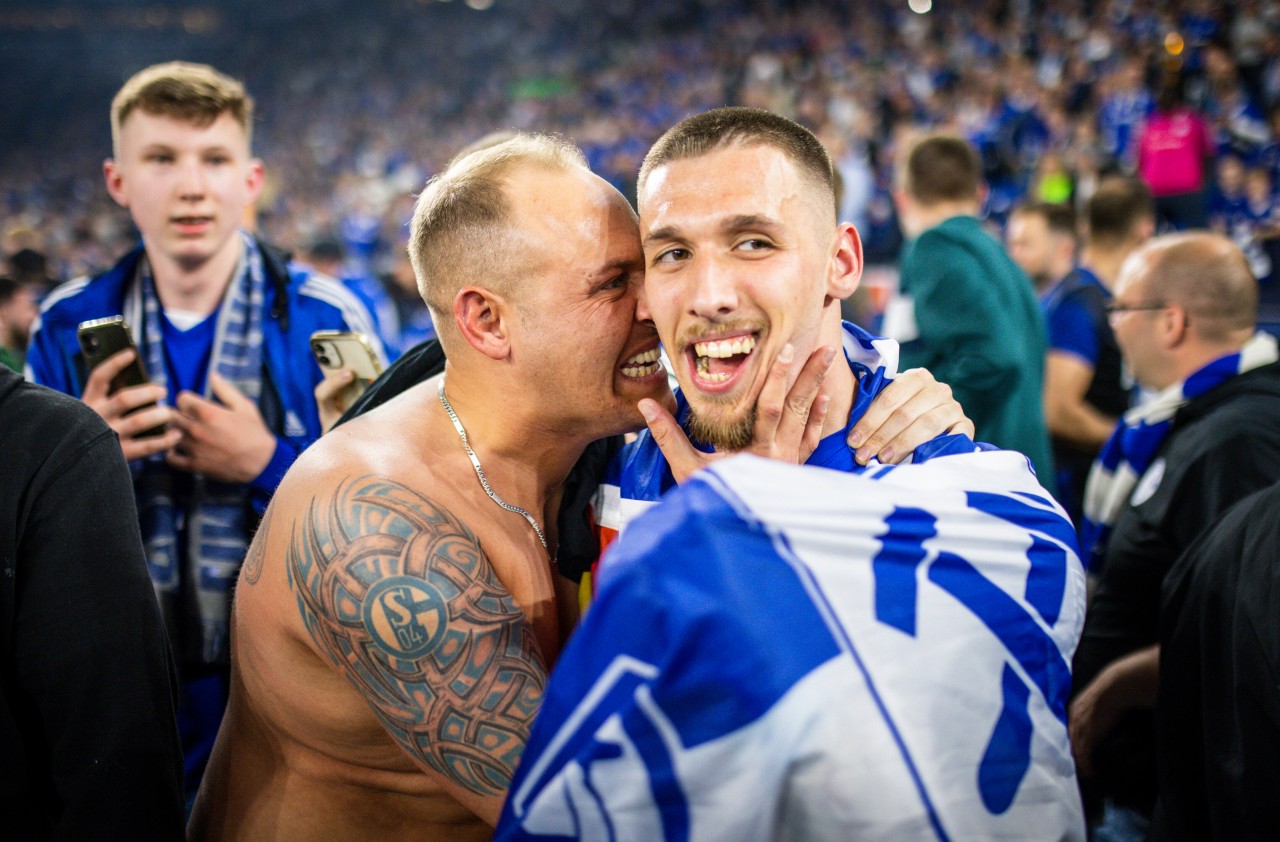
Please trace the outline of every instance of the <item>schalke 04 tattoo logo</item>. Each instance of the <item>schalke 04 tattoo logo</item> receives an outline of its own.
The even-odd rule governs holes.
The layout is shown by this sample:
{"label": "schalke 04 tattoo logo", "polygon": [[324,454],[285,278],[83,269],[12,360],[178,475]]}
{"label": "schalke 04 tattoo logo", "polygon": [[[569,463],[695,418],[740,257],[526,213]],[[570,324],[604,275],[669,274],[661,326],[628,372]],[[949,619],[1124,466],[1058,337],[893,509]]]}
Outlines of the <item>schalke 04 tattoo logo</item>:
{"label": "schalke 04 tattoo logo", "polygon": [[384,579],[370,589],[362,604],[363,621],[378,646],[393,656],[405,659],[416,659],[428,653],[440,642],[446,627],[447,611],[444,599],[436,589],[421,579],[405,576]]}

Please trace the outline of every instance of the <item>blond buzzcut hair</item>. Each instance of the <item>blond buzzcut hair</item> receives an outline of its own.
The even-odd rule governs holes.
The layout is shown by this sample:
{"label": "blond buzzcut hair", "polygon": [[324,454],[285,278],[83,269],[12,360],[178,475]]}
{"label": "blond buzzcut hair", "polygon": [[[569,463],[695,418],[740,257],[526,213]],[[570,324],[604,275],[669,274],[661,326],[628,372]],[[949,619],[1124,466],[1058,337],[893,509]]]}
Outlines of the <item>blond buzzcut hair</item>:
{"label": "blond buzzcut hair", "polygon": [[584,155],[574,144],[551,134],[519,133],[501,142],[468,150],[453,159],[443,171],[430,179],[417,200],[411,224],[408,250],[420,293],[431,312],[441,338],[452,334],[452,301],[461,287],[475,285],[510,295],[516,291],[512,281],[522,273],[517,270],[538,257],[529,251],[537,245],[524,242],[513,232],[512,208],[508,191],[509,178],[518,168],[535,167],[555,171],[589,168]]}
{"label": "blond buzzcut hair", "polygon": [[242,83],[207,65],[183,62],[168,62],[147,67],[130,77],[112,99],[111,114],[113,155],[119,157],[121,128],[134,111],[167,117],[202,128],[209,126],[223,114],[230,114],[245,132],[247,146],[251,147],[254,103]]}

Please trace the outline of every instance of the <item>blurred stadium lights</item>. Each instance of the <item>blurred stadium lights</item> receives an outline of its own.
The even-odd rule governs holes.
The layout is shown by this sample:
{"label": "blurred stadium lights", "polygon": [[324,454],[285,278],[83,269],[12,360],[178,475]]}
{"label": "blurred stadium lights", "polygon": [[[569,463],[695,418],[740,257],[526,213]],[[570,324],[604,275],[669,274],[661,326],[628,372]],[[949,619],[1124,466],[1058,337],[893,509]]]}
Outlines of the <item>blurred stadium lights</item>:
{"label": "blurred stadium lights", "polygon": [[908,0],[908,6],[911,11],[917,14],[926,14],[930,12],[932,8],[932,0]]}

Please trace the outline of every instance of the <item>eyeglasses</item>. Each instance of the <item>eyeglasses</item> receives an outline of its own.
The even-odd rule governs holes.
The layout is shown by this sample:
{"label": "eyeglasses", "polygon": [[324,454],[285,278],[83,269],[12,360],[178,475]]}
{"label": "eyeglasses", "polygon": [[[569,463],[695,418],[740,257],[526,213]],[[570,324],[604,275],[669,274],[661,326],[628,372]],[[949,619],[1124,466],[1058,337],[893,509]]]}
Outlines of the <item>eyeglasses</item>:
{"label": "eyeglasses", "polygon": [[1116,302],[1105,306],[1105,312],[1109,315],[1127,312],[1138,311],[1150,311],[1163,309],[1169,306],[1167,303],[1157,302],[1142,304],[1127,305]]}

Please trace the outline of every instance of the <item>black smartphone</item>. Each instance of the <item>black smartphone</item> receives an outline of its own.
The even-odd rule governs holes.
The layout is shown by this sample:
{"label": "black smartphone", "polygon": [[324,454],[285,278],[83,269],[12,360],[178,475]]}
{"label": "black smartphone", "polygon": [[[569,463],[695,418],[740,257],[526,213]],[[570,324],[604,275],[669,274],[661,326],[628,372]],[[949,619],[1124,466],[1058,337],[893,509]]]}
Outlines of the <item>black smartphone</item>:
{"label": "black smartphone", "polygon": [[[108,358],[121,351],[131,349],[135,351],[135,358],[110,381],[109,393],[113,394],[122,389],[147,384],[150,380],[132,337],[129,325],[121,315],[81,322],[77,328],[77,336],[87,367],[91,371]],[[135,435],[135,437],[147,437],[161,435],[166,429],[163,424]],[[155,402],[133,409],[129,414],[155,407]]]}

